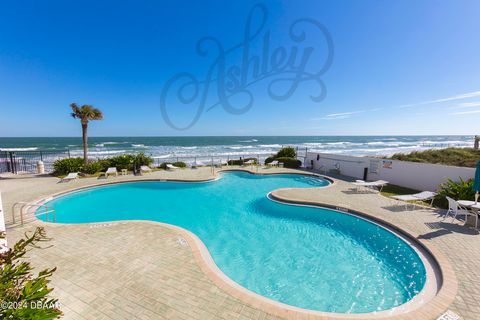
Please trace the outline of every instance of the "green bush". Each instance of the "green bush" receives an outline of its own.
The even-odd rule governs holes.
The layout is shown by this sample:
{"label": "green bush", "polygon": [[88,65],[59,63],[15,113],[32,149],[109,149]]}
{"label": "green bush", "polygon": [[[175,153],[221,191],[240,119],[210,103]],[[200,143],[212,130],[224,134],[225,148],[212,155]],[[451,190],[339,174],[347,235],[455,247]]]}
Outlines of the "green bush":
{"label": "green bush", "polygon": [[[144,153],[139,153],[134,157],[134,161],[133,159],[135,165],[140,166],[146,165],[149,166],[154,162],[153,158],[150,157],[145,155]],[[183,163],[182,161],[181,163]]]}
{"label": "green bush", "polygon": [[284,147],[278,151],[275,157],[276,158],[296,158],[296,152],[294,148],[292,147]]}
{"label": "green bush", "polygon": [[184,168],[187,167],[186,163],[181,161],[177,161],[179,162],[174,162],[173,165],[180,168]]}
{"label": "green bush", "polygon": [[[62,315],[62,311],[58,309],[58,300],[48,296],[53,289],[49,286],[50,279],[57,268],[38,270],[32,266],[26,256],[27,252],[33,248],[40,248],[39,243],[49,240],[46,236],[44,229],[38,226],[32,235],[25,234],[25,238],[20,240],[10,249],[5,252],[0,253],[0,319],[33,319],[38,320],[57,319]],[[4,231],[0,236],[4,238]]]}
{"label": "green bush", "polygon": [[132,171],[135,158],[135,156],[130,154],[124,154],[126,155],[121,155],[112,157],[105,159],[103,159],[108,161],[108,167],[116,167],[118,171],[119,170],[125,169],[130,170]]}
{"label": "green bush", "polygon": [[110,167],[116,167],[118,171],[123,169],[132,170],[134,165],[140,166],[145,165],[149,166],[153,163],[153,159],[142,153],[135,155],[127,154],[88,162],[85,167],[83,163],[83,158],[67,158],[58,160],[54,162],[54,175],[65,175],[71,172],[81,172],[89,174],[93,174],[106,171]]}
{"label": "green bush", "polygon": [[250,158],[244,158],[236,160],[228,160],[228,165],[242,165],[246,162],[252,160],[254,161],[254,164],[257,164],[258,162],[257,158],[253,158],[254,157]]}
{"label": "green bush", "polygon": [[81,172],[83,168],[83,158],[66,158],[64,159],[60,159],[55,161],[53,165],[55,175],[65,175],[71,172]]}
{"label": "green bush", "polygon": [[440,207],[444,208],[448,208],[448,202],[445,197],[447,196],[455,200],[474,200],[475,193],[473,189],[473,181],[472,179],[465,181],[460,177],[458,182],[449,179],[444,183],[440,185],[439,191],[437,196],[435,200],[435,204]]}
{"label": "green bush", "polygon": [[150,165],[153,163],[153,159],[147,156],[143,152],[136,155],[128,154],[122,155],[99,160],[102,164],[104,172],[110,167],[115,167],[119,170],[125,169],[129,170],[133,170],[134,164],[138,167],[144,165]]}
{"label": "green bush", "polygon": [[[278,151],[276,155],[271,156],[265,159],[265,164],[268,164],[276,160],[280,162],[283,162],[285,167],[292,168],[296,168],[300,167],[301,163],[300,161],[296,159],[296,153],[294,148],[292,147],[284,147]],[[286,161],[281,161],[278,159],[283,159]],[[297,166],[297,160],[300,164]],[[296,161],[291,161],[292,159]],[[286,166],[285,162],[287,162]]]}
{"label": "green bush", "polygon": [[265,165],[270,163],[274,161],[275,160],[275,156],[271,156],[271,157],[266,158],[264,162],[265,164]]}
{"label": "green bush", "polygon": [[286,157],[281,157],[274,159],[276,160],[280,163],[283,163],[283,166],[286,168],[298,168],[301,166],[302,162],[299,160],[294,158]]}
{"label": "green bush", "polygon": [[84,165],[82,172],[86,173],[87,174],[94,174],[98,172],[105,171],[102,161],[89,161],[85,167]]}

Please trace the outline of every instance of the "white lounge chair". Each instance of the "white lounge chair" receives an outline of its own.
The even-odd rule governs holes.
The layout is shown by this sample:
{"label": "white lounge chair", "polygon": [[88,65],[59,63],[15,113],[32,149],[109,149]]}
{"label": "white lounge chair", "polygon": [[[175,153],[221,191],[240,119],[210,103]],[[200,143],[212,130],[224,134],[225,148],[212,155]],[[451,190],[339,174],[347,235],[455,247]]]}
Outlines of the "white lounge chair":
{"label": "white lounge chair", "polygon": [[457,201],[447,196],[446,198],[448,202],[448,210],[445,214],[444,219],[448,217],[449,214],[453,215],[452,216],[452,222],[455,220],[458,214],[463,215],[465,215],[464,226],[467,222],[467,218],[470,214],[471,215],[476,217],[476,224],[475,226],[477,229],[478,225],[478,214],[475,213],[468,210],[464,207],[460,205]]}
{"label": "white lounge chair", "polygon": [[[435,192],[428,191],[424,191],[419,193],[414,194],[400,195],[392,196],[390,197],[396,200],[405,201],[405,208],[407,209],[408,205],[407,201],[418,201],[431,200],[430,205],[430,207],[433,203],[434,197],[438,194]],[[413,203],[413,208],[415,207],[415,203]]]}
{"label": "white lounge chair", "polygon": [[118,172],[116,168],[117,167],[109,167],[105,173],[105,176],[107,179],[110,174],[115,174],[113,175],[118,176]]}
{"label": "white lounge chair", "polygon": [[357,181],[353,183],[357,188],[357,191],[359,191],[359,187],[369,188],[370,189],[377,190],[380,192],[382,191],[383,187],[389,183],[388,181],[383,180],[379,180],[371,182],[367,182],[362,180],[355,180]]}
{"label": "white lounge chair", "polygon": [[179,167],[177,167],[171,164],[167,164],[166,167],[167,169],[172,170],[179,169]]}
{"label": "white lounge chair", "polygon": [[75,173],[69,173],[68,175],[61,179],[61,182],[68,182],[72,180],[78,179],[78,172],[73,172]]}
{"label": "white lounge chair", "polygon": [[143,165],[140,167],[140,171],[143,172],[152,172],[152,170],[149,166],[145,165]]}

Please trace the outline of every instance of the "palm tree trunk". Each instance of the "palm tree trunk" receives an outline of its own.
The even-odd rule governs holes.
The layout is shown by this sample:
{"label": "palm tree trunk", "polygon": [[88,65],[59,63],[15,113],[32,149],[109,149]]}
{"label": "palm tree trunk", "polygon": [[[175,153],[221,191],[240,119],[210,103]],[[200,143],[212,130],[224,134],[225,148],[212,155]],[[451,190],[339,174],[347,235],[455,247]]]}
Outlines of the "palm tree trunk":
{"label": "palm tree trunk", "polygon": [[87,165],[88,159],[88,138],[87,133],[88,123],[82,123],[82,133],[83,147],[84,161],[84,165]]}

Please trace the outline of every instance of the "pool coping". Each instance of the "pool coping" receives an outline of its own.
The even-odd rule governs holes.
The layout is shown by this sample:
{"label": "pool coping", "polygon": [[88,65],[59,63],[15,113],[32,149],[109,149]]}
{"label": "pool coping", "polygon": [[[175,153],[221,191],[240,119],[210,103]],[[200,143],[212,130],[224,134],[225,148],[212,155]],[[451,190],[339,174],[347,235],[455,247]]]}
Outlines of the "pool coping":
{"label": "pool coping", "polygon": [[[293,188],[281,188],[273,190],[268,194],[276,201],[292,204],[321,207],[349,213],[366,219],[379,224],[404,236],[417,244],[426,251],[429,256],[435,261],[439,269],[440,277],[440,282],[438,291],[432,299],[412,310],[405,310],[401,313],[394,313],[399,307],[377,312],[354,314],[324,312],[300,308],[279,302],[255,293],[240,285],[225,275],[215,263],[206,246],[194,233],[180,227],[165,223],[147,220],[115,220],[102,223],[139,222],[160,225],[178,233],[186,239],[201,270],[221,289],[242,301],[271,314],[289,319],[394,319],[403,319],[408,320],[433,318],[442,314],[455,299],[458,285],[454,271],[446,257],[432,245],[425,240],[417,238],[409,232],[387,221],[372,215],[352,209],[319,202],[305,201],[275,195],[275,192]],[[229,168],[216,171],[213,178],[201,179],[148,179],[133,179],[118,181],[106,181],[87,186],[72,188],[32,201],[32,203],[41,204],[63,195],[81,190],[123,183],[140,182],[208,182],[218,180],[221,172],[244,172],[259,175],[295,174],[319,177],[329,181],[329,185],[305,189],[327,188],[337,183],[334,178],[309,172],[283,172],[259,173],[243,168]],[[37,218],[36,221],[44,224],[71,225],[60,223],[46,222]],[[101,222],[92,222],[85,225],[95,225]],[[35,211],[33,207],[26,212]],[[407,305],[411,300],[401,306]]]}

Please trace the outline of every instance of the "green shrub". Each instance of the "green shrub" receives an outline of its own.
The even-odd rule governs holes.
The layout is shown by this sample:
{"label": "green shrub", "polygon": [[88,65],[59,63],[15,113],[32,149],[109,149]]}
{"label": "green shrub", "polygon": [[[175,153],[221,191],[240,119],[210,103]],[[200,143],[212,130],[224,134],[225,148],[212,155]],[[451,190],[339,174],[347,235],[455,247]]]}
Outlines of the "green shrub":
{"label": "green shrub", "polygon": [[[146,165],[149,166],[154,162],[153,158],[150,157],[145,155],[144,153],[140,153],[136,155],[135,156],[133,160],[133,161],[135,165],[140,166]],[[184,163],[182,162],[177,162],[180,163]]]}
{"label": "green shrub", "polygon": [[55,161],[53,165],[55,175],[65,175],[71,172],[81,172],[83,168],[83,158],[66,158],[64,159],[60,159]]}
{"label": "green shrub", "polygon": [[275,160],[275,156],[271,156],[271,157],[266,158],[264,162],[265,164],[265,165],[270,163],[274,161]]}
{"label": "green shrub", "polygon": [[110,167],[115,167],[119,170],[125,169],[129,170],[133,170],[134,164],[138,167],[144,165],[151,165],[153,162],[153,158],[146,156],[143,152],[135,155],[129,154],[121,155],[100,160],[98,161],[102,161],[103,171],[107,170],[109,166]]}
{"label": "green shrub", "polygon": [[243,159],[233,160],[228,160],[228,165],[242,165],[246,162],[252,160],[254,161],[254,164],[257,164],[258,162],[257,158],[241,158]]}
{"label": "green shrub", "polygon": [[85,167],[84,165],[82,172],[88,174],[94,174],[98,172],[105,171],[104,168],[104,167],[100,161],[89,161]]}
{"label": "green shrub", "polygon": [[124,154],[126,155],[121,155],[112,157],[105,159],[103,159],[108,161],[108,167],[116,167],[118,171],[119,170],[125,169],[130,170],[132,171],[135,158],[135,156],[130,154]]}
{"label": "green shrub", "polygon": [[276,158],[296,158],[296,152],[294,148],[292,147],[284,147],[278,151],[275,157]]}
{"label": "green shrub", "polygon": [[474,200],[475,193],[473,189],[473,181],[472,179],[465,181],[460,176],[458,182],[449,179],[444,183],[440,185],[439,191],[437,196],[435,200],[435,204],[440,207],[444,208],[448,208],[448,202],[445,197],[447,196],[455,200]]}
{"label": "green shrub", "polygon": [[[280,162],[283,162],[285,167],[292,168],[296,168],[300,167],[301,163],[300,161],[296,159],[296,153],[294,148],[292,147],[284,147],[278,151],[276,155],[271,156],[265,159],[265,164],[271,163],[271,162],[276,160]],[[280,159],[284,159],[286,161],[280,161]],[[298,161],[300,164],[297,166]],[[296,160],[296,161],[292,161],[292,160]],[[286,165],[284,164],[287,163]]]}
{"label": "green shrub", "polygon": [[[48,286],[50,279],[56,268],[42,270],[36,275],[33,267],[25,256],[28,251],[33,248],[39,248],[39,243],[48,240],[43,228],[37,227],[32,235],[26,234],[26,238],[20,240],[9,250],[0,254],[0,319],[57,319],[63,314],[58,308],[58,300],[48,296],[53,289]],[[19,307],[9,307],[10,304]],[[1,237],[4,237],[3,231]]]}
{"label": "green shrub", "polygon": [[178,162],[174,162],[173,165],[180,168],[184,168],[187,167],[186,163],[181,161],[176,161]]}
{"label": "green shrub", "polygon": [[286,168],[298,168],[301,166],[302,162],[299,160],[294,158],[286,157],[281,157],[274,159],[276,160],[280,163],[283,163],[283,166]]}

